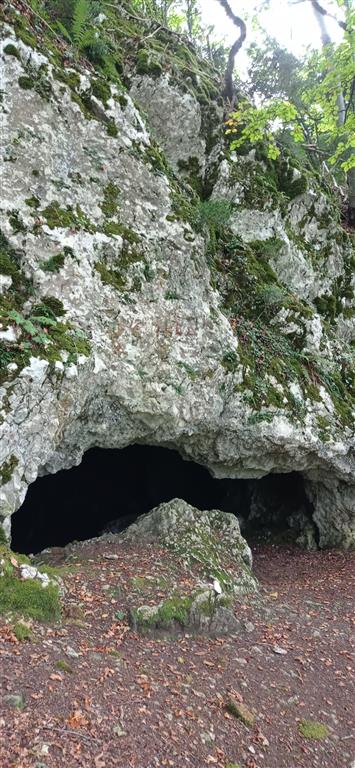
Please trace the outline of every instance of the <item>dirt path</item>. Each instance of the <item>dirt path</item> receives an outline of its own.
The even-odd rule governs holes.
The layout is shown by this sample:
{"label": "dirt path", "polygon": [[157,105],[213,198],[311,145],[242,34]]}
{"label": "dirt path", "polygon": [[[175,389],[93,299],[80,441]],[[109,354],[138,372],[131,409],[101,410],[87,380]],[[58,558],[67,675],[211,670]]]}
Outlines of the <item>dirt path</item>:
{"label": "dirt path", "polygon": [[[68,564],[65,579],[67,589],[66,614],[60,626],[32,625],[32,640],[18,642],[9,625],[0,622],[0,768],[139,768],[205,766],[253,768],[353,768],[355,761],[354,619],[355,553],[304,553],[288,547],[258,547],[255,552],[255,570],[261,584],[263,601],[254,611],[245,606],[238,609],[247,629],[241,636],[217,639],[184,637],[166,640],[142,638],[128,629],[127,610],[133,596],[136,603],[150,602],[153,593],[168,594],[172,579],[188,586],[189,574],[165,552],[153,548],[124,550],[120,545],[101,542],[78,547]],[[257,719],[249,728],[225,709],[228,697],[243,703]],[[315,731],[322,739],[307,738],[299,732],[303,721],[316,721],[325,727]],[[23,709],[14,708],[4,699],[11,694],[23,696]]]}

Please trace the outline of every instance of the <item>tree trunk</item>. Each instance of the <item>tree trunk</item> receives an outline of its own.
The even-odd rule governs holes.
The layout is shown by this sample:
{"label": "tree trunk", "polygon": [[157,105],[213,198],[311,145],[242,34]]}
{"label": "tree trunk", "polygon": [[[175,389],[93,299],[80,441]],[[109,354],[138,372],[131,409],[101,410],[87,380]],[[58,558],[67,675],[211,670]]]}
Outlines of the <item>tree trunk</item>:
{"label": "tree trunk", "polygon": [[347,178],[349,194],[349,225],[355,229],[355,166],[347,173]]}
{"label": "tree trunk", "polygon": [[[322,46],[325,47],[328,45],[331,45],[332,41],[329,34],[326,24],[325,19],[325,14],[320,13],[318,4],[313,2],[313,0],[311,0],[312,6],[321,34]],[[343,126],[345,122],[346,110],[344,95],[342,90],[342,86],[339,80],[338,87],[337,102],[338,116],[337,123],[339,127]]]}

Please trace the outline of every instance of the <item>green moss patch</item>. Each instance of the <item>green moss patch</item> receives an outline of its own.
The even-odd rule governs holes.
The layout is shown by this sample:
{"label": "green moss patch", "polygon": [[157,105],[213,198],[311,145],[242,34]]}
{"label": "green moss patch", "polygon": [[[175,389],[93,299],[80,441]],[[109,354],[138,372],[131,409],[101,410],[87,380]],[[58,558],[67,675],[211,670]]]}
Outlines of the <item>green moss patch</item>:
{"label": "green moss patch", "polygon": [[123,290],[125,288],[127,281],[126,277],[123,275],[119,269],[115,269],[109,268],[102,262],[97,262],[95,265],[95,270],[99,273],[101,280],[104,284],[109,285],[119,291]]}
{"label": "green moss patch", "polygon": [[73,258],[74,256],[74,251],[69,247],[65,246],[62,252],[56,254],[45,261],[41,261],[39,266],[42,270],[46,272],[57,273],[61,270],[64,265],[66,256]]}
{"label": "green moss patch", "polygon": [[24,75],[19,77],[18,81],[18,85],[24,90],[30,90],[34,88],[34,82],[32,78],[28,76]]}
{"label": "green moss patch", "polygon": [[31,208],[35,209],[39,208],[40,203],[39,198],[35,197],[37,196],[32,196],[32,197],[25,199],[25,204]]}
{"label": "green moss patch", "polygon": [[298,731],[300,735],[307,739],[316,740],[322,740],[326,739],[329,735],[329,731],[328,727],[324,724],[315,721],[309,720],[302,720],[298,727]]}
{"label": "green moss patch", "polygon": [[[27,557],[13,553],[3,545],[0,549],[0,614],[18,614],[42,621],[57,621],[60,617],[61,611],[59,590],[57,586],[53,584],[43,587],[41,582],[37,579],[21,579],[20,564],[29,562]],[[18,622],[17,630],[22,639],[28,639],[24,623]]]}
{"label": "green moss patch", "polygon": [[[16,328],[17,341],[0,341],[0,383],[18,374],[29,362],[31,356],[38,357],[51,361],[61,360],[62,351],[69,352],[68,363],[76,362],[78,354],[89,355],[91,346],[82,331],[69,323],[59,320],[65,313],[62,302],[55,297],[47,296],[29,309],[27,304],[32,294],[33,289],[31,283],[23,274],[17,261],[16,253],[6,238],[0,233],[0,273],[11,276],[12,282],[11,286],[0,298],[0,322],[5,327],[12,326]],[[57,259],[53,257],[41,266],[49,271],[56,271],[62,265],[62,254]],[[64,248],[63,256],[73,255],[72,249]],[[15,363],[17,367],[14,372],[8,372],[8,366]],[[26,302],[26,313],[22,309]]]}
{"label": "green moss patch", "polygon": [[33,632],[31,628],[25,623],[20,621],[15,623],[12,627],[12,631],[16,638],[20,642],[31,641],[33,637]]}
{"label": "green moss patch", "polygon": [[[345,348],[335,354],[335,359],[315,354],[304,348],[308,320],[315,314],[313,308],[293,294],[280,283],[270,263],[270,259],[277,256],[283,244],[278,238],[246,243],[226,230],[221,232],[216,229],[214,243],[210,253],[212,280],[221,297],[223,310],[229,318],[238,340],[238,348],[225,351],[220,361],[227,373],[242,375],[242,382],[234,385],[255,413],[254,424],[261,420],[270,422],[273,414],[265,409],[285,410],[291,419],[302,422],[306,412],[305,400],[320,401],[319,387],[324,387],[332,400],[335,410],[334,420],[341,425],[351,426],[353,422],[352,410],[355,403],[355,386],[353,353]],[[288,334],[283,333],[285,322],[292,324],[295,330]],[[277,323],[277,315],[280,310],[287,311],[287,320],[282,319]],[[292,381],[300,387],[300,397],[296,397],[291,386]]]}
{"label": "green moss patch", "polygon": [[63,266],[65,261],[65,257],[63,253],[59,253],[52,257],[46,261],[39,264],[42,270],[47,272],[58,273]]}
{"label": "green moss patch", "polygon": [[42,621],[51,621],[60,619],[60,600],[58,588],[52,585],[45,587],[40,583],[35,580],[27,580],[23,581],[12,576],[0,576],[0,614],[17,613]]}
{"label": "green moss patch", "polygon": [[20,56],[18,48],[13,44],[9,43],[3,48],[3,52],[5,55],[12,56],[20,60]]}
{"label": "green moss patch", "polygon": [[107,134],[115,139],[118,135],[118,130],[115,122],[113,118],[107,122],[106,129]]}
{"label": "green moss patch", "polygon": [[15,209],[9,211],[9,222],[12,228],[14,233],[24,232],[25,234],[26,230],[26,227],[23,222],[19,211]]}
{"label": "green moss patch", "polygon": [[255,723],[256,718],[254,713],[249,710],[246,705],[241,702],[236,701],[235,699],[229,698],[226,703],[226,710],[234,717],[242,722],[248,727],[253,727]]}
{"label": "green moss patch", "polygon": [[[144,254],[139,248],[135,247],[135,243],[140,241],[138,236],[131,230],[121,224],[117,224],[118,231],[124,240],[122,250],[118,253],[114,263],[106,264],[105,261],[98,261],[95,265],[95,270],[99,273],[101,280],[104,284],[110,285],[118,291],[127,290],[140,290],[142,285],[142,281],[151,279],[149,267]],[[135,271],[134,267],[140,264],[139,272]],[[111,222],[114,226],[116,222]]]}
{"label": "green moss patch", "polygon": [[1,485],[4,485],[10,481],[12,477],[14,471],[18,464],[18,460],[15,455],[11,455],[0,467],[0,477]]}
{"label": "green moss patch", "polygon": [[183,628],[188,625],[191,607],[195,596],[191,595],[188,596],[175,593],[158,606],[150,608],[133,609],[131,612],[131,622],[135,629],[143,633],[153,629],[164,630],[169,630],[176,624]]}
{"label": "green moss patch", "polygon": [[24,90],[35,90],[38,95],[42,98],[48,101],[52,94],[52,87],[49,79],[48,78],[48,68],[46,64],[41,64],[37,69],[29,59],[25,66],[25,74],[20,76],[18,79],[18,86]]}
{"label": "green moss patch", "polygon": [[96,78],[91,82],[92,92],[93,96],[94,96],[103,103],[106,108],[107,104],[111,97],[111,90],[108,82],[103,79]]}
{"label": "green moss patch", "polygon": [[55,665],[56,669],[63,672],[71,674],[73,673],[73,669],[71,665],[65,660],[58,660]]}
{"label": "green moss patch", "polygon": [[101,204],[101,208],[103,212],[106,217],[111,218],[117,213],[118,204],[119,188],[113,182],[109,182],[109,183],[104,190],[104,200]]}
{"label": "green moss patch", "polygon": [[75,229],[75,230],[82,229],[92,233],[96,231],[96,227],[91,223],[88,217],[84,213],[79,205],[62,208],[58,201],[54,201],[38,214],[45,219],[47,224],[50,229],[58,228]]}

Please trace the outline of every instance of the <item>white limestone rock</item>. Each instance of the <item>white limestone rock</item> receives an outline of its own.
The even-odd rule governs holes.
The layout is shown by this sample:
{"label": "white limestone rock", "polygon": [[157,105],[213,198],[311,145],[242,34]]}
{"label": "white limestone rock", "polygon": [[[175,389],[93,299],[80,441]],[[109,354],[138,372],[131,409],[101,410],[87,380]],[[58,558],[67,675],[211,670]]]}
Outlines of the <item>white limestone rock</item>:
{"label": "white limestone rock", "polygon": [[[149,127],[128,92],[122,105],[113,86],[107,108],[96,100],[99,118],[88,120],[67,85],[56,78],[55,65],[43,50],[33,50],[17,39],[11,27],[3,25],[1,42],[16,44],[21,58],[1,54],[3,103],[1,130],[4,153],[13,160],[3,164],[0,228],[14,250],[21,273],[33,288],[21,310],[27,318],[44,300],[59,299],[66,314],[52,321],[65,325],[63,344],[23,337],[19,322],[14,330],[22,354],[29,343],[32,354],[7,359],[0,390],[0,483],[4,464],[13,455],[18,463],[0,488],[0,518],[7,535],[10,529],[9,516],[21,505],[29,483],[39,475],[78,465],[89,447],[120,448],[136,442],[174,447],[185,457],[207,466],[216,477],[259,478],[271,472],[301,471],[306,481],[322,545],[355,546],[355,444],[353,422],[338,413],[325,378],[307,389],[300,380],[272,382],[260,366],[260,378],[274,397],[256,406],[252,367],[243,356],[241,317],[230,317],[208,252],[207,237],[178,211],[176,178],[152,163],[150,127],[174,168],[181,174],[179,162],[197,158],[202,174],[219,161],[220,144],[208,148],[199,102],[176,86],[171,78],[132,77],[132,92],[148,113]],[[263,191],[252,180],[260,165],[254,154],[245,159],[238,157],[221,161],[211,199],[232,201],[230,227],[241,246],[271,241],[275,247],[269,261],[279,283],[278,290],[294,298],[291,306],[268,309],[278,333],[303,352],[333,362],[354,336],[353,299],[348,297],[330,335],[316,301],[333,294],[336,282],[344,280],[349,264],[349,245],[332,215],[332,207],[320,190],[311,188],[293,198],[256,198]],[[24,90],[17,82],[30,58],[35,72],[45,63],[51,96],[44,98],[36,89]],[[89,87],[93,72],[80,65],[80,88]],[[42,267],[61,253],[64,261],[56,272]],[[22,226],[13,228],[9,211],[17,212]],[[114,121],[118,136],[107,135],[108,121]],[[75,338],[78,350],[68,351],[68,340]],[[12,338],[1,339],[13,355]],[[2,289],[8,291],[10,281],[3,275]],[[35,209],[25,200],[37,200]],[[217,278],[224,282],[222,267]]]}

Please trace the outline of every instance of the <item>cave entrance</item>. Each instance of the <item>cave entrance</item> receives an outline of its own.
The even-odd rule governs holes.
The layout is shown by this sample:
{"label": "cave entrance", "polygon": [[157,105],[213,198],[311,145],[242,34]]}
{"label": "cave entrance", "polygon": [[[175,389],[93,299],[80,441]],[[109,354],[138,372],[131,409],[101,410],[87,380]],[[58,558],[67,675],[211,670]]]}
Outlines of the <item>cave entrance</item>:
{"label": "cave entrance", "polygon": [[260,480],[214,479],[207,469],[191,461],[184,461],[176,451],[157,447],[134,445],[123,449],[108,449],[94,448],[87,451],[78,467],[38,478],[29,488],[24,503],[12,517],[12,547],[14,551],[30,554],[52,546],[64,546],[74,540],[84,540],[100,535],[113,521],[117,521],[114,527],[117,531],[123,530],[139,516],[161,503],[178,496],[199,509],[219,509],[236,514],[241,521],[247,537],[257,531],[278,529],[288,527],[288,519],[299,512],[311,515],[304,488],[302,476],[296,473],[281,475],[270,475]]}

